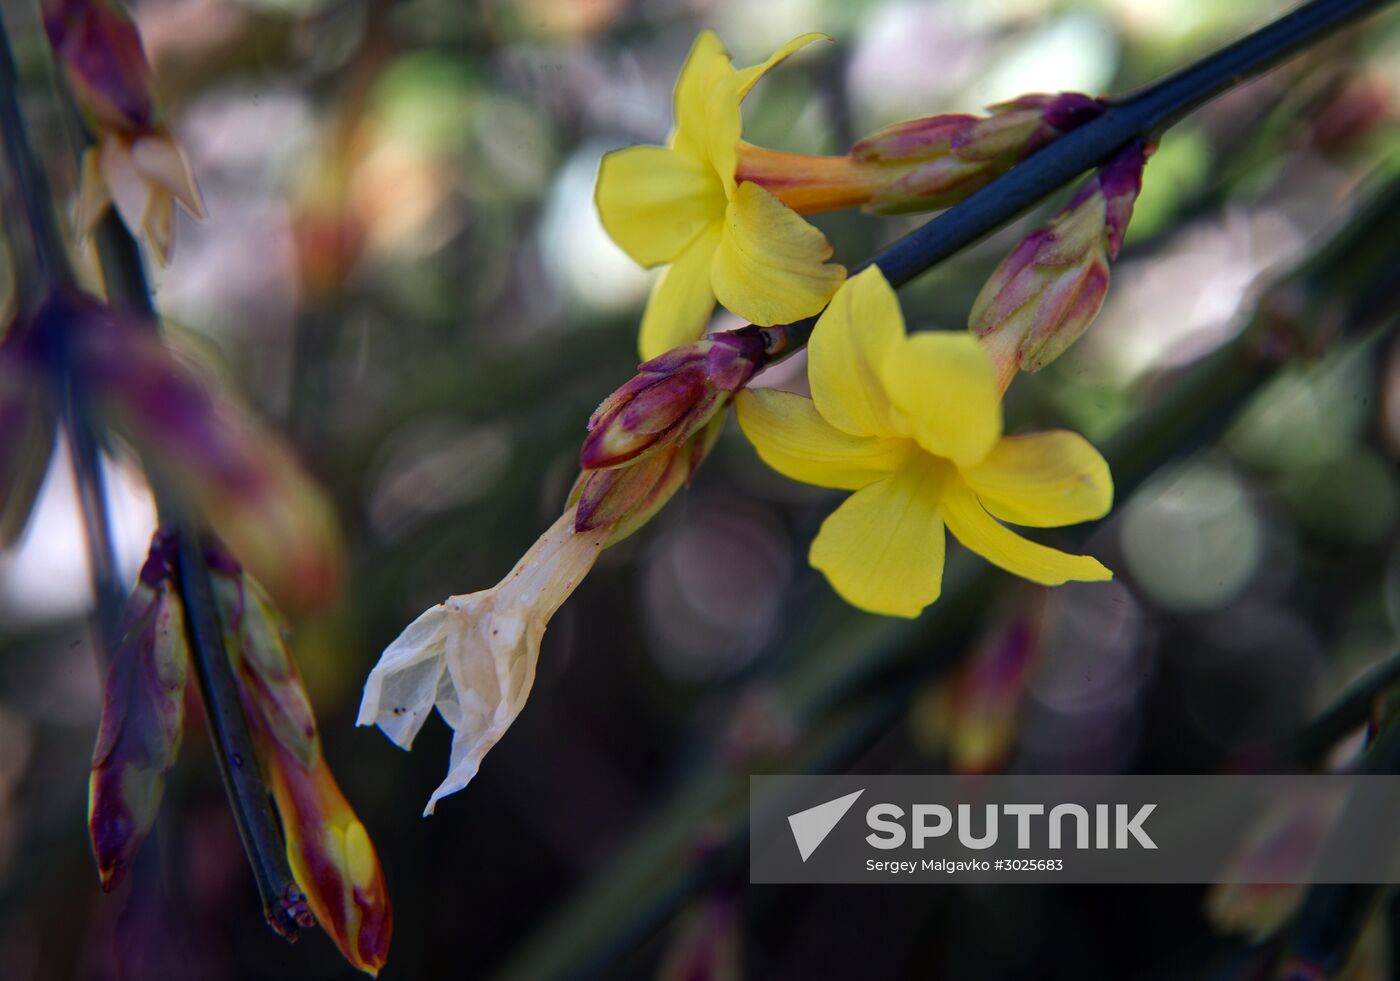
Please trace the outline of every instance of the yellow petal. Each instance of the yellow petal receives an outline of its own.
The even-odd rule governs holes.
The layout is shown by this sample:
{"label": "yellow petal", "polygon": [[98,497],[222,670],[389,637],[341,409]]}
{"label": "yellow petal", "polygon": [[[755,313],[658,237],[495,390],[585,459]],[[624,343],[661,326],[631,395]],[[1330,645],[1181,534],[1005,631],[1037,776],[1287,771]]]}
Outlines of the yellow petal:
{"label": "yellow petal", "polygon": [[824,573],[835,591],[850,604],[874,613],[907,617],[916,616],[940,594],[944,554],[944,531],[938,503],[938,488],[948,468],[924,463],[904,469],[851,495],[823,524],[808,555],[813,566]]}
{"label": "yellow petal", "polygon": [[691,243],[663,273],[652,290],[642,320],[639,344],[642,360],[649,360],[673,348],[699,339],[708,327],[715,301],[711,280],[711,267],[718,241],[718,230],[707,230]]}
{"label": "yellow petal", "polygon": [[832,41],[831,36],[818,32],[810,32],[796,37],[784,45],[764,63],[736,71],[736,85],[739,98],[744,98],[758,80],[770,70],[802,48],[818,40]]}
{"label": "yellow petal", "polygon": [[816,325],[810,342],[808,375],[814,401],[823,417],[836,428],[858,436],[890,435],[895,432],[881,370],[888,353],[903,345],[905,326],[896,295],[878,268],[873,266],[852,277],[838,291]]}
{"label": "yellow petal", "polygon": [[993,449],[1001,434],[1001,410],[994,366],[975,338],[966,333],[937,331],[916,334],[888,352],[882,365],[882,374],[889,397],[903,419],[904,429],[931,453],[967,466],[979,462]]}
{"label": "yellow petal", "polygon": [[713,172],[701,162],[673,150],[650,146],[638,146],[608,153],[601,160],[594,198],[602,224],[616,243],[633,259],[646,268],[673,260],[708,227],[723,221],[726,200],[724,188]]}
{"label": "yellow petal", "polygon": [[961,472],[988,511],[996,517],[1009,523],[1033,527],[1055,527],[1100,518],[1110,510],[1113,496],[1112,478],[1106,461],[1090,443],[1078,434],[1064,430],[1003,438],[982,462]]}
{"label": "yellow petal", "polygon": [[1093,557],[1069,554],[1029,541],[999,523],[985,510],[972,491],[962,480],[955,477],[945,483],[942,497],[943,515],[950,532],[969,549],[1009,572],[1043,585],[1058,585],[1068,581],[1101,581],[1111,579],[1113,574]]}
{"label": "yellow petal", "polygon": [[728,53],[716,35],[707,29],[697,37],[678,78],[674,94],[675,125],[669,142],[674,149],[698,161],[707,162],[722,182],[726,192],[733,191],[737,158],[737,145],[743,128],[735,76]]}
{"label": "yellow petal", "polygon": [[913,446],[909,440],[854,436],[833,427],[817,411],[812,400],[795,394],[770,389],[742,390],[736,398],[737,415],[742,430],[766,464],[791,479],[819,486],[851,490],[858,490],[882,479],[899,468],[907,459]]}
{"label": "yellow petal", "polygon": [[728,206],[722,236],[712,269],[714,291],[720,302],[738,316],[760,325],[788,323],[819,312],[844,279],[845,271],[840,265],[824,263],[833,250],[823,234],[780,202],[773,194],[753,183],[746,182],[739,186]]}

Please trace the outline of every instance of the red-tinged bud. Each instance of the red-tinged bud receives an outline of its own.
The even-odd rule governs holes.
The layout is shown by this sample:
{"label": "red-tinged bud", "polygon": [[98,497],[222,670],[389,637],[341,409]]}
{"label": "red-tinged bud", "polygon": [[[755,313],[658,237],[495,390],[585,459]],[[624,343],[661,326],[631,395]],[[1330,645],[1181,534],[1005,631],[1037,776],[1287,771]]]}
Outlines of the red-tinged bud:
{"label": "red-tinged bud", "polygon": [[576,482],[569,500],[578,504],[574,527],[577,532],[611,528],[607,545],[615,544],[646,524],[693,475],[718,438],[723,424],[723,415],[715,415],[705,427],[682,444],[668,446],[664,450],[630,466],[582,472]]}
{"label": "red-tinged bud", "polygon": [[269,782],[286,839],[288,863],[318,922],[353,966],[374,976],[385,965],[392,931],[392,913],[378,856],[366,830],[341,792],[324,758],[311,705],[298,670],[285,643],[282,620],[263,591],[222,548],[212,544],[206,549],[229,652],[261,764]]}
{"label": "red-tinged bud", "polygon": [[36,348],[38,339],[28,323],[17,321],[11,325],[0,347],[0,549],[13,545],[25,527],[52,454],[57,418],[52,385],[45,375],[41,352]]}
{"label": "red-tinged bud", "polygon": [[89,830],[103,888],[109,891],[120,882],[154,822],[164,787],[165,774],[174,763],[182,735],[189,657],[181,602],[174,583],[173,548],[169,539],[158,531],[136,587],[123,611],[105,683],[103,710],[89,784]]}
{"label": "red-tinged bud", "polygon": [[1038,626],[1039,607],[1012,617],[980,646],[959,672],[953,683],[948,751],[954,772],[980,774],[1001,772],[1014,749],[1025,690],[1041,650],[1041,633]]}
{"label": "red-tinged bud", "polygon": [[121,434],[133,442],[153,468],[165,473],[179,490],[189,495],[215,530],[284,603],[299,607],[326,601],[337,590],[343,562],[341,539],[329,501],[296,461],[289,447],[222,393],[214,378],[176,355],[149,326],[114,314],[110,309],[83,295],[67,295],[50,301],[36,319],[36,329],[64,348],[71,367],[81,376],[85,392],[103,408]]}
{"label": "red-tinged bud", "polygon": [[982,339],[996,366],[1003,390],[1018,370],[1035,372],[1060,356],[1087,328],[1101,309],[1109,284],[1109,262],[1117,257],[1139,188],[1147,151],[1139,140],[1099,170],[1051,221],[1022,240],[991,276],[973,304],[968,328]]}
{"label": "red-tinged bud", "polygon": [[867,202],[868,211],[895,213],[947,207],[971,194],[1047,143],[1101,113],[1105,107],[1101,101],[1075,92],[1055,95],[1030,95],[990,107],[991,116],[981,117],[964,114],[947,114],[896,124],[856,144],[851,156],[858,161],[882,165],[891,172]]}
{"label": "red-tinged bud", "polygon": [[586,471],[635,465],[656,452],[679,446],[707,425],[762,364],[764,356],[762,341],[755,336],[722,333],[675,349],[641,365],[637,376],[606,399],[590,418],[579,465]]}
{"label": "red-tinged bud", "polygon": [[144,131],[153,125],[155,115],[150,68],[136,27],[121,5],[105,0],[45,0],[43,7],[44,26],[58,61],[62,66],[80,104],[99,127],[132,132]]}
{"label": "red-tinged bud", "polygon": [[736,181],[757,183],[801,215],[858,206],[877,213],[897,213],[941,209],[963,199],[1047,143],[1103,112],[1103,102],[1075,92],[1055,95],[1031,95],[989,107],[990,115],[944,114],[895,124],[857,143],[846,156],[813,156],[769,150],[740,141],[737,147]]}

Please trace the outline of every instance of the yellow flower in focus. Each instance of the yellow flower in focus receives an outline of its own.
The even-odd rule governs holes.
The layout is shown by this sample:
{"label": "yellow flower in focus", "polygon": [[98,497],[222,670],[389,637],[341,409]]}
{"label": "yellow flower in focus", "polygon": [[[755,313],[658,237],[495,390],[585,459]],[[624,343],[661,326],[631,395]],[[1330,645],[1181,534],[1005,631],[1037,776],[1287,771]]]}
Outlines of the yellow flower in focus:
{"label": "yellow flower in focus", "polygon": [[1112,573],[1092,557],[1067,554],[1027,540],[1001,523],[1050,528],[1100,518],[1112,505],[1112,480],[1105,460],[1081,435],[1063,431],[1003,437],[999,390],[991,360],[972,336],[947,332],[906,333],[897,298],[878,268],[872,267],[848,281],[816,324],[808,350],[812,399],[776,390],[746,390],[736,398],[740,425],[767,465],[804,483],[855,491],[823,524],[811,547],[810,560],[846,601],[871,612],[912,618],[938,597],[941,588],[945,527],[964,545],[1007,571],[1044,585],[1111,579]]}
{"label": "yellow flower in focus", "polygon": [[603,224],[616,243],[643,267],[668,266],[652,290],[642,322],[640,348],[644,361],[699,338],[708,324],[716,299],[732,312],[756,324],[771,325],[798,320],[819,312],[845,277],[844,267],[826,262],[833,250],[824,235],[757,183],[736,180],[742,123],[740,103],[759,78],[791,54],[824,34],[806,34],[788,43],[763,64],[736,71],[716,34],[706,31],[698,37],[679,76],[674,95],[675,125],[667,147],[639,146],[608,153],[601,164],[594,198]]}

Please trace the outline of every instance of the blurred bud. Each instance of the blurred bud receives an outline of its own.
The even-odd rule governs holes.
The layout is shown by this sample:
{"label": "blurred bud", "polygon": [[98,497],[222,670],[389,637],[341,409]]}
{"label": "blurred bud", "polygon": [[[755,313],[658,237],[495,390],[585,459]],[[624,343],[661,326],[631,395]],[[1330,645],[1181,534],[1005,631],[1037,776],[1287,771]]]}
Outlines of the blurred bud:
{"label": "blurred bud", "polygon": [[1018,369],[1035,372],[1061,355],[1088,327],[1102,306],[1108,288],[1110,260],[1116,258],[1140,187],[1147,151],[1139,139],[1102,168],[1078,190],[1067,206],[1046,225],[1024,238],[992,274],[973,304],[968,328],[982,339],[996,365],[1003,389]]}
{"label": "blurred bud", "polygon": [[745,384],[764,360],[763,345],[757,335],[721,334],[674,349],[641,365],[637,376],[607,398],[588,421],[588,432],[579,457],[584,470],[596,470],[632,464],[664,448],[678,446],[703,428],[717,414],[732,394]]}
{"label": "blurred bud", "polygon": [[140,449],[148,462],[194,500],[217,533],[281,601],[296,607],[327,601],[337,589],[343,560],[340,536],[330,503],[293,457],[288,447],[220,392],[213,381],[176,356],[146,324],[119,316],[90,298],[73,294],[52,299],[36,318],[36,328],[62,350],[83,381],[83,391],[100,405],[122,434]]}
{"label": "blurred bud", "polygon": [[947,756],[952,772],[963,774],[991,774],[1004,772],[1017,745],[1026,690],[1038,662],[1042,646],[1043,590],[1026,591],[1018,609],[1005,617],[979,642],[950,679],[930,684],[916,700],[911,713],[911,729],[921,749],[932,756]]}
{"label": "blurred bud", "polygon": [[385,651],[366,681],[356,724],[377,726],[397,745],[407,750],[434,706],[454,732],[447,777],[433,793],[423,813],[432,814],[439,799],[464,788],[477,773],[483,759],[519,715],[533,685],[542,640],[550,619],[592,568],[608,537],[607,530],[580,532],[575,529],[575,508],[569,507],[495,587],[467,595],[455,596],[419,615]]}
{"label": "blurred bud", "polygon": [[120,4],[106,0],[44,0],[43,9],[44,26],[55,55],[62,67],[80,105],[98,127],[129,131],[143,131],[154,125],[155,110],[152,96],[151,73],[136,26]]}
{"label": "blurred bud", "polygon": [[38,337],[29,324],[17,321],[11,325],[0,347],[0,548],[7,548],[15,543],[26,524],[50,460],[55,437],[57,416],[52,386],[45,377]]}
{"label": "blurred bud", "polygon": [[895,124],[854,145],[850,156],[857,161],[886,168],[890,173],[867,202],[868,210],[887,214],[947,207],[980,188],[1047,143],[1100,114],[1106,108],[1101,101],[1075,92],[1055,95],[1035,94],[989,107],[991,115],[985,118],[964,114],[946,114]]}
{"label": "blurred bud", "polygon": [[1038,604],[1006,619],[992,636],[986,638],[958,673],[952,687],[953,700],[948,749],[953,772],[976,774],[1002,773],[1015,748],[1025,692],[1041,650],[1040,610]]}
{"label": "blurred bud", "polygon": [[657,972],[657,981],[738,981],[743,975],[739,912],[736,897],[731,890],[721,889],[701,897],[679,916]]}
{"label": "blurred bud", "polygon": [[[1344,804],[1343,795],[1320,795],[1313,793],[1279,800],[1258,816],[1225,864],[1221,882],[1210,887],[1205,898],[1205,914],[1220,932],[1246,935],[1252,943],[1261,943],[1291,923],[1306,890],[1297,882],[1306,881],[1309,870],[1313,869]],[[1278,883],[1267,881],[1276,876]]]}
{"label": "blurred bud", "polygon": [[165,775],[176,759],[182,733],[189,658],[181,601],[174,582],[173,543],[163,532],[157,532],[137,585],[123,610],[105,683],[102,715],[89,784],[89,828],[103,889],[108,892],[120,882],[154,822],[163,790]]}
{"label": "blurred bud", "polygon": [[177,201],[195,218],[205,217],[203,202],[185,154],[166,127],[158,122],[150,69],[135,25],[120,4],[105,0],[46,0],[44,7],[45,28],[56,57],[62,66],[79,104],[95,130],[96,144],[84,154],[77,223],[81,235],[89,234],[110,205],[114,203],[126,227],[149,245],[162,264],[169,263],[173,241],[174,206]]}
{"label": "blurred bud", "polygon": [[1397,106],[1392,83],[1383,72],[1369,71],[1343,77],[1330,86],[1309,108],[1302,135],[1304,140],[1319,152],[1329,156],[1341,157],[1363,145],[1372,137],[1382,137],[1397,117]]}
{"label": "blurred bud", "polygon": [[385,965],[392,928],[392,914],[378,857],[366,831],[341,792],[325,760],[310,703],[297,668],[284,642],[282,621],[266,595],[226,552],[212,544],[207,551],[227,645],[263,770],[268,778],[287,842],[287,856],[294,876],[318,921],[353,966],[374,976]]}

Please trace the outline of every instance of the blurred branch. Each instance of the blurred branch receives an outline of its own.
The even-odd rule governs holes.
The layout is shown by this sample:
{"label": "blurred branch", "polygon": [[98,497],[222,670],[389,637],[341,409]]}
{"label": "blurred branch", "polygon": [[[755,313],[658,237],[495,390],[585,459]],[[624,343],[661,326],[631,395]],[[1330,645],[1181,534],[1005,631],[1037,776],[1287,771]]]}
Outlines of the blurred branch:
{"label": "blurred branch", "polygon": [[[269,925],[280,935],[294,941],[307,917],[305,898],[296,884],[287,861],[281,827],[271,805],[266,784],[260,772],[249,727],[225,644],[225,632],[211,588],[198,523],[182,512],[170,491],[151,477],[160,521],[176,528],[181,596],[185,604],[190,644],[218,767]],[[99,262],[104,273],[109,302],[138,315],[154,332],[160,329],[138,244],[113,209],[108,209],[94,233]]]}
{"label": "blurred branch", "polygon": [[[181,595],[205,708],[228,795],[270,925],[283,936],[296,937],[299,917],[305,919],[304,900],[292,877],[278,825],[253,753],[251,738],[224,645],[224,636],[205,567],[197,526],[180,514],[171,494],[154,475],[149,475],[162,522],[176,527],[180,543]],[[6,157],[26,217],[37,276],[27,289],[31,310],[57,292],[76,289],[76,278],[54,213],[52,192],[33,152],[18,104],[18,83],[8,33],[0,20],[0,129],[3,133]],[[78,382],[63,356],[64,418],[79,489],[103,636],[109,646],[126,593],[117,577],[107,500],[95,427]],[[154,330],[157,325],[137,246],[111,210],[99,230],[104,258],[110,258],[109,278],[117,284],[110,298],[143,314]]]}
{"label": "blurred branch", "polygon": [[[1390,245],[1400,233],[1400,182],[1364,201],[1344,227],[1308,260],[1264,291],[1244,331],[1216,352],[1183,370],[1162,396],[1107,441],[1104,448],[1121,500],[1164,464],[1213,442],[1227,428],[1238,409],[1297,352],[1317,348],[1300,342],[1331,325],[1356,334],[1375,327],[1374,317],[1393,317],[1393,307],[1376,309],[1372,286],[1393,282]],[[793,751],[766,762],[771,772],[825,772],[844,768],[903,718],[919,686],[955,665],[975,632],[998,572],[960,552],[949,558],[942,598],[920,622],[909,623],[845,614],[841,623],[796,621],[806,629],[792,641],[796,655],[776,683],[778,707],[803,733]],[[672,796],[606,867],[520,948],[498,976],[503,979],[602,975],[684,905],[689,896],[720,876],[741,867],[747,835],[747,775],[717,753]],[[704,863],[694,862],[695,844],[718,837],[724,844]],[[1321,718],[1338,718],[1354,709],[1339,707]]]}
{"label": "blurred branch", "polygon": [[[20,316],[32,316],[54,293],[73,288],[76,280],[52,205],[52,192],[30,144],[19,105],[18,78],[6,25],[0,16],[0,134],[3,138],[5,159],[28,233],[29,258],[34,267],[34,277],[17,277],[20,289]],[[98,441],[80,388],[75,385],[66,352],[57,352],[62,426],[67,439],[84,528],[93,591],[96,602],[100,660],[104,663],[112,644],[125,592],[118,576],[105,481]]]}
{"label": "blurred branch", "polygon": [[1397,652],[1362,675],[1330,706],[1321,713],[1295,737],[1290,757],[1304,764],[1317,765],[1325,754],[1343,738],[1369,723],[1377,700],[1388,690],[1400,682],[1400,652]]}
{"label": "blurred branch", "polygon": [[[1281,974],[1285,977],[1332,977],[1348,962],[1371,916],[1387,887],[1381,884],[1318,883],[1307,890],[1295,922],[1288,955]],[[1376,738],[1363,757],[1357,771],[1366,775],[1400,775],[1400,726],[1392,723]],[[1374,827],[1375,808],[1387,803],[1365,793],[1358,787],[1334,827],[1329,841],[1346,841],[1356,828]],[[1389,864],[1394,856],[1376,855],[1377,862]]]}

